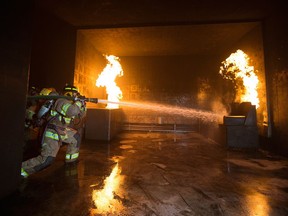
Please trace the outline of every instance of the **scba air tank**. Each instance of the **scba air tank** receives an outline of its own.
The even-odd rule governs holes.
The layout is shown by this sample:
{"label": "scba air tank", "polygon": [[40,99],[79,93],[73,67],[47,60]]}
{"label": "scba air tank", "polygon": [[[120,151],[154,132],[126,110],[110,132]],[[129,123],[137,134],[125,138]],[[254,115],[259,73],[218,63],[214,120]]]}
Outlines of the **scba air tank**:
{"label": "scba air tank", "polygon": [[39,119],[43,117],[46,113],[48,113],[53,104],[53,100],[48,100],[50,101],[45,102],[41,107],[38,113],[37,114],[37,118]]}

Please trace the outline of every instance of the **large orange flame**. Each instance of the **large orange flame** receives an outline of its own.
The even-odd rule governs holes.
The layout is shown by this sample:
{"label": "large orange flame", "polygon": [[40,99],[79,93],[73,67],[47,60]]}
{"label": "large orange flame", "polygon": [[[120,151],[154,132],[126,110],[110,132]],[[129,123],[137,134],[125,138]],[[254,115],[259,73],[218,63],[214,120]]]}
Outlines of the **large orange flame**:
{"label": "large orange flame", "polygon": [[259,81],[257,76],[254,71],[254,67],[249,65],[249,59],[248,55],[243,52],[244,51],[238,49],[236,52],[231,54],[226,60],[222,62],[223,66],[221,66],[219,73],[224,77],[222,78],[230,80],[235,83],[236,95],[235,102],[250,102],[258,108],[259,106],[259,100],[258,95],[257,88]]}
{"label": "large orange flame", "polygon": [[[122,97],[122,93],[121,89],[117,86],[115,80],[117,76],[123,76],[123,72],[122,67],[119,61],[119,58],[113,55],[107,55],[105,56],[108,61],[108,63],[99,76],[96,82],[96,86],[99,87],[106,87],[106,92],[108,96],[108,101],[115,102],[119,102]],[[108,103],[106,107],[107,108],[118,108],[119,106],[118,104],[114,103]]]}

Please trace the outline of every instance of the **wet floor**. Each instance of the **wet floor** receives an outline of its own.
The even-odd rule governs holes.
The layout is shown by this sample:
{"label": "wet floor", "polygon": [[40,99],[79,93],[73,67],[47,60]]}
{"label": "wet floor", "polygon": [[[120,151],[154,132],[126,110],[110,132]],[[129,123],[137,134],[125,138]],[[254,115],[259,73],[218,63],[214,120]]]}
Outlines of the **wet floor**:
{"label": "wet floor", "polygon": [[186,133],[124,132],[108,143],[103,141],[84,140],[81,147],[79,164],[68,166],[64,164],[65,145],[62,147],[55,163],[45,170],[31,176],[21,184],[17,193],[2,202],[1,207],[3,215],[68,216],[104,215],[143,216],[219,215],[236,216],[258,215],[259,216],[288,215],[288,159],[261,150],[253,151],[227,150],[224,146],[193,132]]}

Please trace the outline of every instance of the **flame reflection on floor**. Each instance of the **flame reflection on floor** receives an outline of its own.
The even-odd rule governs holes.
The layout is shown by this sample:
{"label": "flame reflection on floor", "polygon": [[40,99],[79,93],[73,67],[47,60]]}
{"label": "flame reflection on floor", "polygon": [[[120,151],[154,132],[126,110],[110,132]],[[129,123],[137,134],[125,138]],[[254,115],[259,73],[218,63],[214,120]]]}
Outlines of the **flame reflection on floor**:
{"label": "flame reflection on floor", "polygon": [[[92,197],[94,204],[96,208],[91,209],[91,215],[99,214],[103,214],[119,212],[123,209],[123,206],[121,202],[121,194],[120,187],[121,183],[123,180],[123,176],[120,175],[121,171],[117,163],[113,169],[110,175],[105,179],[104,184],[104,188],[99,190],[93,190]],[[115,194],[117,194],[117,198],[115,198]]]}
{"label": "flame reflection on floor", "polygon": [[270,215],[270,209],[267,197],[265,195],[256,192],[255,194],[252,194],[246,197],[247,205],[248,215],[266,216]]}

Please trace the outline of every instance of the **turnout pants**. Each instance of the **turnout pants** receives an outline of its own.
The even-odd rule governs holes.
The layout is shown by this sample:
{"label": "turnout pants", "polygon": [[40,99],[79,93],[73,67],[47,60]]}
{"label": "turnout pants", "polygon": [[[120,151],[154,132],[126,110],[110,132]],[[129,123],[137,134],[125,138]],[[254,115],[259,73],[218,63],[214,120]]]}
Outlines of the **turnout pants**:
{"label": "turnout pants", "polygon": [[26,171],[29,174],[39,171],[51,165],[56,157],[62,143],[67,143],[67,149],[65,159],[65,163],[73,162],[77,160],[79,156],[79,152],[80,136],[77,130],[68,127],[66,128],[62,128],[60,132],[54,129],[48,128],[44,131],[43,136],[42,142],[41,151],[40,155],[22,162],[22,170]]}

